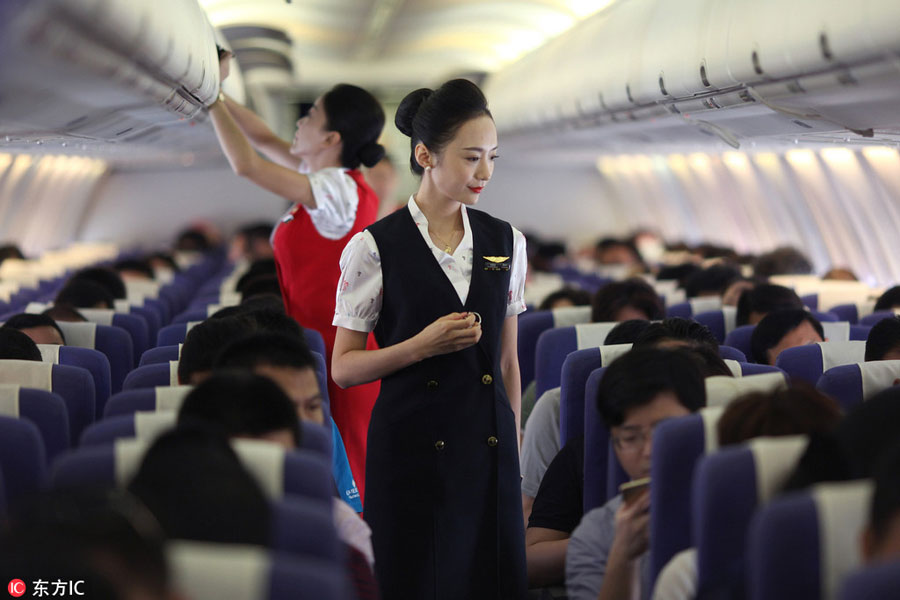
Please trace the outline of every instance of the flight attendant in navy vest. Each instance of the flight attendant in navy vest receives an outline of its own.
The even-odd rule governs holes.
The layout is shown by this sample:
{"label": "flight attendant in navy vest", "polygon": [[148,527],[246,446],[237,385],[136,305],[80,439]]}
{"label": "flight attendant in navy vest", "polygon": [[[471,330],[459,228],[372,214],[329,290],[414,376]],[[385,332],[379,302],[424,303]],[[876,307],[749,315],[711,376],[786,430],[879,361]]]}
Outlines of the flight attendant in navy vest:
{"label": "flight attendant in navy vest", "polygon": [[[379,221],[352,238],[343,252],[334,323],[338,327],[332,369],[337,384],[350,386],[381,378],[383,383],[370,422],[367,453],[365,517],[372,529],[376,574],[384,600],[521,599],[526,595],[526,578],[518,451],[520,392],[516,347],[517,315],[524,310],[523,293],[526,264],[524,236],[507,223],[472,208],[490,178],[497,154],[497,133],[483,94],[473,83],[455,79],[435,90],[421,89],[409,94],[398,108],[395,124],[412,142],[411,169],[423,178],[408,206]],[[366,350],[366,334],[373,329],[380,349]]]}

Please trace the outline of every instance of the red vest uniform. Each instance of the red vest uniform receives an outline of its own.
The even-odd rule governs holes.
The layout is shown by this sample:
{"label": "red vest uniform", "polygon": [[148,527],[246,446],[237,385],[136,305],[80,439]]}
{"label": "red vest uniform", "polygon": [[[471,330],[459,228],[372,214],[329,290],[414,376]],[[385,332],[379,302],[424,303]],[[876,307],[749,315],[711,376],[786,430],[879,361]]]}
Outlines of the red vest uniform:
{"label": "red vest uniform", "polygon": [[[293,219],[281,223],[274,235],[273,246],[281,291],[288,314],[304,327],[319,331],[324,339],[327,353],[326,360],[329,372],[328,391],[332,416],[341,433],[350,465],[362,499],[364,499],[365,453],[370,415],[379,391],[379,382],[340,389],[330,377],[331,361],[337,329],[332,324],[335,311],[335,297],[341,273],[339,262],[343,249],[352,237],[377,219],[378,198],[358,170],[350,170],[346,173],[356,182],[359,198],[355,221],[350,231],[342,239],[334,240],[321,237],[306,210],[298,204],[292,211]],[[368,349],[378,348],[370,334]]]}

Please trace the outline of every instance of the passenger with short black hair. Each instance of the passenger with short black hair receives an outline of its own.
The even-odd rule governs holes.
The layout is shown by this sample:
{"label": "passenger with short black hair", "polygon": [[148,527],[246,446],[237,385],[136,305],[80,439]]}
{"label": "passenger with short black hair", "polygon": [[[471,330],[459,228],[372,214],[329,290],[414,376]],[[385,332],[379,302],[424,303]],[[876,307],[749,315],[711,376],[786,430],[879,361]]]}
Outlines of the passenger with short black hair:
{"label": "passenger with short black hair", "polygon": [[865,361],[892,360],[900,360],[900,316],[896,316],[881,320],[873,326],[868,335],[866,343],[865,357]]}
{"label": "passenger with short black hair", "polygon": [[[652,431],[662,420],[690,415],[706,404],[704,379],[694,359],[683,350],[634,349],[616,360],[607,368],[599,384],[596,401],[601,418],[609,430],[615,455],[631,481],[649,477],[652,457]],[[650,505],[648,490],[626,505],[621,493],[603,506],[586,513],[568,541],[566,556],[566,587],[570,600],[590,600],[649,596],[650,573],[647,555]]]}
{"label": "passenger with short black hair", "polygon": [[621,321],[608,332],[603,345],[631,344],[635,343],[641,333],[651,325],[650,321],[642,319],[630,319],[632,320]]}
{"label": "passenger with short black hair", "polygon": [[806,256],[796,248],[789,246],[783,246],[758,257],[754,265],[754,272],[757,277],[766,278],[777,275],[800,275],[811,274],[813,270],[812,264]]}
{"label": "passenger with short black hair", "polygon": [[155,274],[153,269],[146,260],[136,259],[127,259],[116,262],[113,266],[114,270],[118,273],[123,280],[129,279],[134,280],[154,280]]}
{"label": "passenger with short black hair", "polygon": [[60,303],[54,303],[54,305],[39,314],[49,317],[57,322],[87,322],[87,319],[71,305]]}
{"label": "passenger with short black hair", "polygon": [[45,314],[20,313],[9,318],[2,326],[21,331],[29,337],[37,344],[65,345],[65,337],[57,322]]}
{"label": "passenger with short black hair", "polygon": [[0,359],[10,359],[34,361],[41,362],[42,358],[40,351],[34,341],[26,334],[14,328],[4,326],[0,328]]}
{"label": "passenger with short black hair", "polygon": [[187,334],[181,349],[177,372],[179,384],[197,385],[210,375],[216,358],[223,349],[231,343],[240,338],[254,332],[255,324],[243,316],[235,316],[226,318],[203,321],[192,328]]}
{"label": "passenger with short black hair", "polygon": [[628,280],[609,283],[598,290],[594,297],[592,304],[592,322],[604,322],[623,321],[633,319],[655,320],[663,318],[664,312],[662,301],[657,293],[651,286],[641,279],[634,278]]}
{"label": "passenger with short black hair", "polygon": [[740,296],[737,305],[736,322],[737,326],[758,324],[769,312],[784,309],[803,309],[803,303],[797,294],[789,288],[783,286],[765,283],[761,283],[748,290],[744,291]]}
{"label": "passenger with short black hair", "polygon": [[638,335],[634,342],[635,347],[653,346],[659,348],[705,345],[717,350],[719,345],[718,340],[708,327],[695,321],[678,317],[670,317],[659,322],[651,323]]}
{"label": "passenger with short black hair", "polygon": [[900,476],[900,445],[896,445],[884,454],[874,472],[875,489],[872,498],[868,522],[861,539],[861,552],[865,563],[883,562],[900,558]]}
{"label": "passenger with short black hair", "polygon": [[900,309],[900,286],[894,286],[883,293],[878,299],[874,307],[874,311],[884,311],[896,309]]}
{"label": "passenger with short black hair", "polygon": [[698,272],[693,273],[687,277],[684,283],[684,287],[687,298],[705,297],[709,296],[722,297],[725,292],[734,281],[740,278],[740,273],[737,268],[730,265],[718,264],[709,267]]}
{"label": "passenger with short black hair", "polygon": [[54,302],[79,308],[98,309],[112,309],[114,305],[114,298],[105,287],[88,279],[71,279],[58,293]]}
{"label": "passenger with short black hair", "polygon": [[114,269],[107,267],[89,267],[80,270],[70,277],[69,281],[82,280],[90,281],[106,289],[113,299],[125,299],[127,294],[126,288],[123,279]]}
{"label": "passenger with short black hair", "polygon": [[609,237],[600,239],[596,244],[595,249],[595,259],[598,265],[605,266],[616,265],[630,267],[634,267],[642,265],[642,260],[640,254],[635,246],[630,241]]}
{"label": "passenger with short black hair", "polygon": [[752,360],[759,364],[774,365],[779,354],[786,349],[825,341],[823,326],[811,313],[802,309],[786,309],[771,312],[757,324],[751,337],[751,350]]}
{"label": "passenger with short black hair", "polygon": [[587,291],[569,287],[565,287],[552,293],[545,297],[539,306],[537,310],[551,310],[556,308],[576,306],[586,306],[591,304],[591,296]]}

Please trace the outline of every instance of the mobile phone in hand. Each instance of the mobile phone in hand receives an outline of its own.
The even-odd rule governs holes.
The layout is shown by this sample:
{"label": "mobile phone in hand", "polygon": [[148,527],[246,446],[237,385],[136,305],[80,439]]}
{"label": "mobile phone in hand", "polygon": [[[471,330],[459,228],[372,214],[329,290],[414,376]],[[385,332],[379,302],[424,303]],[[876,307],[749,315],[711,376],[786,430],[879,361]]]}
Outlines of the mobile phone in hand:
{"label": "mobile phone in hand", "polygon": [[643,478],[624,483],[620,485],[619,490],[623,497],[623,501],[626,506],[630,506],[645,493],[649,493],[650,478]]}

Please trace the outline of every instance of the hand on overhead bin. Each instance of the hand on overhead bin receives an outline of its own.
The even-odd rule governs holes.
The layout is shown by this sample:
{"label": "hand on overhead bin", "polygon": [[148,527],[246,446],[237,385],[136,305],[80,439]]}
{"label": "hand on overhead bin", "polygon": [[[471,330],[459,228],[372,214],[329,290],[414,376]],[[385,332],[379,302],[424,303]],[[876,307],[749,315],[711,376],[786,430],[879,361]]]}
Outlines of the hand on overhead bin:
{"label": "hand on overhead bin", "polygon": [[219,62],[220,84],[227,78],[230,72],[230,62],[232,57],[232,53],[228,50],[220,49],[219,56]]}
{"label": "hand on overhead bin", "polygon": [[438,319],[423,329],[415,338],[419,345],[421,357],[425,358],[457,351],[464,349],[478,343],[482,334],[481,324],[474,313],[451,313]]}

